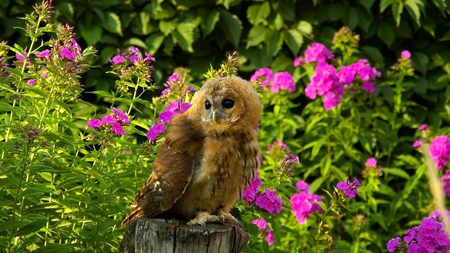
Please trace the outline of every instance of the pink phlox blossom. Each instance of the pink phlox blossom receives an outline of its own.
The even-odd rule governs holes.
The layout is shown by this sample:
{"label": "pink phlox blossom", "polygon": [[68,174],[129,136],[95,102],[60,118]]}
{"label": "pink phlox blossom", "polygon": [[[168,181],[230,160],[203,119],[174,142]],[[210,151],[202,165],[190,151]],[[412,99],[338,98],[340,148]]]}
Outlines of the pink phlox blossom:
{"label": "pink phlox blossom", "polygon": [[300,66],[303,60],[303,57],[301,56],[299,57],[297,57],[296,60],[295,58],[293,63],[294,67],[296,67]]}
{"label": "pink phlox blossom", "polygon": [[338,183],[336,187],[337,189],[342,190],[347,197],[352,198],[356,197],[356,195],[358,195],[357,189],[361,186],[360,182],[355,177],[353,182],[350,182],[348,176],[347,179],[345,182],[338,182]]}
{"label": "pink phlox blossom", "polygon": [[292,76],[289,72],[283,71],[285,72],[277,72],[274,76],[271,87],[270,88],[272,93],[276,93],[280,91],[281,90],[288,90],[291,92],[295,92],[296,88],[293,77]]}
{"label": "pink phlox blossom", "polygon": [[158,135],[164,132],[164,124],[160,123],[159,124],[155,124],[155,125],[151,127],[147,133],[147,138],[150,139],[152,144],[154,144]]}
{"label": "pink phlox blossom", "polygon": [[111,60],[110,58],[110,62],[114,65],[117,65],[125,62],[125,58],[121,55],[118,55],[114,56]]}
{"label": "pink phlox blossom", "polygon": [[41,52],[39,52],[35,54],[37,56],[35,57],[42,58],[47,57],[51,55],[51,51],[48,49],[45,50]]}
{"label": "pink phlox blossom", "polygon": [[123,112],[122,110],[112,107],[111,110],[113,112],[113,116],[121,123],[125,125],[129,125],[130,122],[129,119],[128,115]]}
{"label": "pink phlox blossom", "polygon": [[299,224],[304,224],[309,216],[317,211],[322,213],[323,209],[317,202],[322,202],[325,200],[319,196],[306,191],[302,191],[298,193],[291,196],[290,201],[292,205],[292,211],[296,217]]}
{"label": "pink phlox blossom", "polygon": [[274,75],[271,69],[267,68],[262,68],[258,70],[250,77],[250,81],[252,82],[257,81],[261,82],[261,86],[264,87],[269,86],[272,81],[272,80],[274,77]]}
{"label": "pink phlox blossom", "polygon": [[15,55],[17,60],[23,60],[21,61],[26,60],[27,54],[25,51],[24,55],[23,55],[16,53]]}
{"label": "pink phlox blossom", "polygon": [[118,122],[116,122],[112,124],[111,129],[115,134],[120,135],[124,135],[125,133],[124,129],[123,129],[121,124]]}
{"label": "pink phlox blossom", "polygon": [[252,224],[256,225],[260,230],[264,230],[258,235],[263,236],[265,232],[265,239],[269,245],[272,245],[274,242],[274,236],[273,232],[268,225],[266,221],[262,218],[257,218],[259,219],[254,219],[252,220]]}
{"label": "pink phlox blossom", "polygon": [[411,57],[411,53],[407,50],[403,50],[401,53],[401,58],[405,58],[409,59]]}
{"label": "pink phlox blossom", "polygon": [[112,117],[114,116],[108,115],[106,115],[102,117],[102,120],[101,120],[104,125],[112,125],[117,122],[116,118]]}
{"label": "pink phlox blossom", "polygon": [[421,146],[421,140],[416,140],[415,142],[414,140],[413,147],[417,147],[416,148]]}
{"label": "pink phlox blossom", "polygon": [[398,249],[402,249],[401,248],[400,242],[402,241],[400,237],[398,236],[388,241],[387,246],[388,251],[391,252],[392,252]]}
{"label": "pink phlox blossom", "polygon": [[281,211],[281,198],[275,194],[277,190],[273,190],[265,189],[264,193],[257,196],[255,201],[255,205],[268,212],[273,215],[275,215],[275,213],[280,213]]}
{"label": "pink phlox blossom", "polygon": [[371,94],[375,93],[376,90],[375,86],[375,82],[374,82],[366,81],[368,82],[364,82],[361,87],[362,87],[363,90],[371,92],[369,93]]}
{"label": "pink phlox blossom", "polygon": [[154,62],[155,60],[156,59],[147,52],[145,52],[145,56],[146,56],[144,60],[145,61],[150,62]]}
{"label": "pink phlox blossom", "polygon": [[259,194],[259,189],[262,185],[261,179],[259,178],[258,173],[252,181],[251,179],[249,186],[243,191],[242,196],[243,197],[246,204],[249,205],[255,204],[256,198]]}
{"label": "pink phlox blossom", "polygon": [[74,60],[76,57],[77,56],[68,49],[70,48],[64,47],[63,47],[61,51],[60,56],[63,58],[65,58],[69,60]]}
{"label": "pink phlox blossom", "polygon": [[371,167],[376,167],[377,165],[377,160],[374,158],[368,158],[365,163],[366,166]]}
{"label": "pink phlox blossom", "polygon": [[94,119],[89,120],[87,123],[88,126],[94,128],[98,128],[102,126],[102,121],[98,119],[94,118]]}
{"label": "pink phlox blossom", "polygon": [[298,181],[296,184],[296,188],[297,190],[309,192],[310,188],[309,184],[304,181]]}
{"label": "pink phlox blossom", "polygon": [[427,125],[428,124],[421,124],[418,128],[419,131],[426,129]]}
{"label": "pink phlox blossom", "polygon": [[450,139],[449,137],[445,135],[441,135],[434,138],[431,142],[429,146],[429,153],[436,165],[437,169],[441,169],[449,162],[450,154]]}
{"label": "pink phlox blossom", "polygon": [[29,79],[27,82],[27,84],[35,86],[34,85],[36,84],[36,80],[34,79]]}
{"label": "pink phlox blossom", "polygon": [[446,170],[445,173],[440,179],[442,187],[443,187],[444,193],[446,196],[450,196],[450,170]]}
{"label": "pink phlox blossom", "polygon": [[306,63],[314,62],[318,62],[319,63],[324,62],[327,60],[333,60],[334,56],[332,52],[324,45],[320,43],[315,42],[314,41],[309,48],[305,50],[305,59],[304,59]]}
{"label": "pink phlox blossom", "polygon": [[179,100],[175,100],[177,101],[169,102],[165,110],[159,115],[158,119],[164,124],[169,122],[174,115],[185,112],[185,111],[191,107],[191,104],[187,102],[183,102],[183,103]]}

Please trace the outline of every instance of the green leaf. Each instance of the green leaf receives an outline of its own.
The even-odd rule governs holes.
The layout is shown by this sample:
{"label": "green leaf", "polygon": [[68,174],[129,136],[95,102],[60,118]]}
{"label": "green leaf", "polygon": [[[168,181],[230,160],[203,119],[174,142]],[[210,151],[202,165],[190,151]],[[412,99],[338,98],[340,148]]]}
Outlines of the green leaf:
{"label": "green leaf", "polygon": [[290,21],[294,21],[295,17],[295,9],[294,2],[292,1],[280,1],[279,4],[277,11],[282,16],[283,20]]}
{"label": "green leaf", "polygon": [[220,13],[220,20],[219,24],[224,33],[224,34],[228,41],[229,41],[236,47],[238,46],[242,30],[241,22],[237,16],[221,8]]}
{"label": "green leaf", "polygon": [[407,179],[411,178],[410,177],[408,173],[401,169],[395,168],[383,168],[383,170],[386,174],[390,174]]}
{"label": "green leaf", "polygon": [[94,23],[86,24],[86,23],[81,21],[81,22],[77,23],[79,24],[80,33],[81,35],[86,41],[89,45],[93,45],[97,43],[100,39],[102,36],[103,29],[102,31],[101,27],[97,24],[99,23]]}
{"label": "green leaf", "polygon": [[176,40],[183,50],[190,52],[193,52],[192,44],[194,41],[194,28],[196,27],[189,23],[181,23],[177,25],[176,29],[177,30],[173,32],[174,37],[175,36]]}
{"label": "green leaf", "polygon": [[396,22],[396,26],[399,27],[401,19],[401,15],[403,11],[403,3],[399,2],[400,3],[394,3],[392,6],[392,10],[394,18],[394,19]]}
{"label": "green leaf", "polygon": [[159,28],[162,33],[166,36],[168,36],[171,32],[175,30],[177,26],[177,21],[175,20],[163,20],[159,22]]}
{"label": "green leaf", "polygon": [[396,2],[396,0],[381,0],[380,5],[380,11],[381,13],[384,12],[385,9]]}
{"label": "green leaf", "polygon": [[377,30],[377,34],[380,39],[389,46],[394,42],[395,38],[395,31],[392,25],[385,21],[383,21],[379,23]]}
{"label": "green leaf", "polygon": [[384,62],[384,57],[378,48],[370,46],[364,46],[360,48],[368,57],[368,58],[374,62],[380,63]]}
{"label": "green leaf", "polygon": [[367,12],[371,13],[371,9],[375,1],[376,0],[359,0],[359,2],[367,11]]}
{"label": "green leaf", "polygon": [[298,25],[297,24],[297,29],[304,35],[308,35],[312,33],[313,28],[311,24],[312,23],[310,23],[306,21],[300,21]]}
{"label": "green leaf", "polygon": [[348,26],[350,30],[354,30],[357,26],[359,23],[359,17],[358,12],[355,8],[351,7],[349,11],[348,20]]}
{"label": "green leaf", "polygon": [[288,46],[294,55],[297,55],[299,50],[303,43],[303,37],[301,33],[297,30],[293,29],[291,29],[287,31],[283,31],[283,37],[285,42]]}
{"label": "green leaf", "polygon": [[267,22],[266,20],[270,13],[270,5],[267,1],[261,4],[260,3],[254,4],[248,7],[247,12],[247,17],[250,23],[254,26],[255,26],[261,23],[266,24]]}
{"label": "green leaf", "polygon": [[147,50],[147,46],[145,42],[138,38],[134,37],[132,38],[131,38],[124,42],[125,45],[130,46],[134,46],[142,48],[145,50]]}
{"label": "green leaf", "polygon": [[36,232],[46,225],[46,221],[45,219],[41,219],[32,222],[26,225],[17,231],[14,235],[17,236],[21,236],[31,234]]}
{"label": "green leaf", "polygon": [[323,183],[327,178],[328,177],[319,177],[310,184],[310,192],[314,193],[315,192],[321,187]]}
{"label": "green leaf", "polygon": [[427,73],[429,62],[429,57],[425,54],[418,52],[413,52],[411,58],[413,65],[414,68],[419,71],[424,75]]}
{"label": "green leaf", "polygon": [[405,3],[405,5],[408,11],[413,18],[419,26],[421,25],[420,22],[420,14],[421,16],[420,9],[424,8],[423,7],[423,2],[422,4],[421,0],[406,0]]}
{"label": "green leaf", "polygon": [[281,48],[283,40],[282,32],[281,34],[279,31],[274,30],[270,30],[266,32],[265,41],[265,42],[267,46],[267,55],[271,56],[275,56]]}
{"label": "green leaf", "polygon": [[248,36],[247,42],[247,46],[246,47],[248,48],[252,46],[256,46],[262,43],[265,39],[266,34],[268,30],[265,26],[259,25],[257,26],[253,26],[250,30]]}
{"label": "green leaf", "polygon": [[207,18],[205,24],[204,22],[203,28],[204,34],[205,36],[211,33],[214,29],[217,22],[219,21],[220,17],[220,13],[218,10],[214,9],[209,13],[209,14]]}
{"label": "green leaf", "polygon": [[123,36],[121,23],[120,18],[118,15],[112,12],[107,12],[105,16],[105,22],[103,23],[101,23],[104,29],[108,30],[110,32],[118,34],[121,36]]}
{"label": "green leaf", "polygon": [[150,35],[145,41],[146,44],[149,52],[152,55],[154,55],[160,47],[163,42],[165,37],[162,33],[158,32]]}
{"label": "green leaf", "polygon": [[35,253],[61,253],[68,252],[71,250],[73,250],[73,246],[69,245],[57,244],[53,245],[48,245],[32,251]]}

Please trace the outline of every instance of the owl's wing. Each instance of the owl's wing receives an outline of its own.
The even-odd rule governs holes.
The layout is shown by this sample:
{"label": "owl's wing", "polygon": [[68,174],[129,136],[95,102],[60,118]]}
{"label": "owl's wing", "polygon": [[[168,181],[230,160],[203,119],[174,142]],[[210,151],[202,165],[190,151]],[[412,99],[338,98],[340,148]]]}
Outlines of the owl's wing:
{"label": "owl's wing", "polygon": [[183,114],[174,117],[169,124],[166,132],[165,141],[158,150],[157,157],[152,167],[152,173],[140,190],[134,202],[131,211],[122,222],[122,226],[136,218],[141,216],[150,217],[160,214],[170,209],[173,205],[183,194],[190,182],[194,169],[194,159],[198,151],[197,151],[203,140],[191,121]]}

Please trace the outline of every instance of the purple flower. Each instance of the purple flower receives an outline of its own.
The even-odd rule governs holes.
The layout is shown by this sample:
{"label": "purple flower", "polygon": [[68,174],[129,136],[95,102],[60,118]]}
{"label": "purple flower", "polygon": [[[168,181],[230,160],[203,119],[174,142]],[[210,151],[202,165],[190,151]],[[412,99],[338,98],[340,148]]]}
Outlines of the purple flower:
{"label": "purple flower", "polygon": [[358,194],[357,190],[361,185],[357,178],[354,178],[354,180],[352,183],[350,182],[348,176],[347,179],[345,182],[338,182],[337,186],[335,187],[338,189],[344,191],[344,193],[347,197],[352,198],[356,197],[357,193]]}
{"label": "purple flower", "polygon": [[397,236],[397,237],[394,238],[390,240],[389,241],[387,244],[387,248],[389,252],[392,252],[398,249],[401,249],[400,242],[401,242],[401,238]]}
{"label": "purple flower", "polygon": [[432,140],[432,141],[429,146],[429,151],[432,158],[436,165],[437,169],[441,169],[449,162],[450,154],[450,138],[445,135],[441,135],[443,136],[438,136]]}
{"label": "purple flower", "polygon": [[46,79],[48,77],[47,74],[43,73],[39,75],[41,76],[40,77],[44,79]]}
{"label": "purple flower", "polygon": [[377,160],[374,158],[368,158],[365,163],[366,166],[371,167],[376,167],[377,163]]}
{"label": "purple flower", "polygon": [[118,122],[114,122],[111,128],[111,129],[115,134],[119,135],[123,135],[125,134],[124,129],[123,129],[121,124]]}
{"label": "purple flower", "polygon": [[297,190],[309,192],[310,188],[309,184],[304,181],[298,181],[296,184],[296,186]]}
{"label": "purple flower", "polygon": [[35,57],[42,58],[43,58],[51,55],[51,51],[48,49],[46,50],[45,50],[41,52],[39,52],[35,54],[37,56]]}
{"label": "purple flower", "polygon": [[312,43],[310,47],[306,50],[305,51],[305,62],[308,63],[313,62],[317,62],[319,63],[324,62],[327,60],[331,60],[335,59],[333,54],[327,47],[320,43]]}
{"label": "purple flower", "polygon": [[101,127],[102,123],[102,121],[98,119],[94,118],[94,119],[89,120],[87,123],[88,126],[93,128],[97,128]]}
{"label": "purple flower", "polygon": [[415,142],[414,140],[413,147],[420,147],[421,145],[421,140],[416,140]]}
{"label": "purple flower", "polygon": [[160,134],[164,132],[164,124],[155,124],[154,126],[150,128],[147,134],[147,138],[150,139],[152,144],[154,144],[156,140],[156,137]]}
{"label": "purple flower", "polygon": [[182,103],[181,102],[180,100],[177,100],[173,102],[169,102],[165,110],[159,115],[158,119],[161,120],[162,123],[168,123],[174,115],[185,112],[185,111],[191,107],[191,104],[186,102]]}
{"label": "purple flower", "polygon": [[36,80],[34,79],[29,79],[27,82],[27,84],[34,86],[36,84]]}
{"label": "purple flower", "polygon": [[101,120],[104,125],[112,125],[118,121],[112,116],[110,115],[106,115],[102,117],[102,120]]}
{"label": "purple flower", "polygon": [[127,114],[125,114],[122,110],[118,109],[112,107],[111,110],[113,112],[113,116],[121,123],[127,125],[129,125],[130,122]]}
{"label": "purple flower", "polygon": [[418,128],[419,131],[426,129],[427,125],[428,124],[421,124]]}
{"label": "purple flower", "polygon": [[319,202],[323,202],[323,198],[317,195],[310,193],[306,191],[302,191],[299,193],[295,194],[289,199],[292,204],[292,211],[295,215],[297,219],[299,224],[304,224],[309,216],[317,211],[322,212],[323,210],[321,206],[316,203]]}
{"label": "purple flower", "polygon": [[411,53],[407,50],[403,50],[401,53],[401,58],[405,58],[409,59],[411,57]]}
{"label": "purple flower", "polygon": [[118,65],[116,64],[124,63],[125,60],[123,56],[121,55],[117,55],[113,57],[110,61],[113,65]]}
{"label": "purple flower", "polygon": [[294,67],[296,67],[300,66],[302,61],[303,61],[303,57],[299,56],[301,57],[295,58],[293,63]]}
{"label": "purple flower", "polygon": [[256,175],[254,179],[252,181],[251,180],[249,185],[243,192],[242,197],[243,197],[245,202],[247,205],[251,205],[255,203],[256,199],[256,198],[259,194],[259,189],[262,185],[261,179],[260,179],[258,175]]}
{"label": "purple flower", "polygon": [[149,54],[150,53],[145,52],[145,56],[147,57],[143,60],[150,62],[154,62],[155,60],[156,59]]}
{"label": "purple flower", "polygon": [[370,92],[370,94],[371,94],[375,93],[376,89],[375,88],[375,82],[371,82],[367,81],[368,82],[364,82],[361,87],[362,87],[362,89]]}
{"label": "purple flower", "polygon": [[131,55],[129,59],[131,61],[129,62],[136,63],[139,59],[139,57],[135,55]]}
{"label": "purple flower", "polygon": [[257,81],[261,82],[261,86],[266,87],[264,86],[269,86],[274,76],[273,71],[268,68],[262,68],[258,70],[251,76],[250,81],[252,82]]}
{"label": "purple flower", "polygon": [[357,70],[354,64],[347,66],[342,66],[337,73],[337,75],[339,79],[339,81],[349,86],[354,82],[357,72]]}
{"label": "purple flower", "polygon": [[450,196],[450,170],[446,170],[444,175],[440,178],[443,189],[446,196]]}
{"label": "purple flower", "polygon": [[270,88],[272,93],[276,93],[280,91],[280,89],[288,90],[291,92],[295,92],[296,89],[292,75],[288,72],[279,72],[274,75],[274,78],[272,82],[271,88]]}
{"label": "purple flower", "polygon": [[281,198],[275,194],[277,190],[272,190],[266,189],[264,193],[256,197],[256,199],[255,204],[262,209],[265,210],[273,215],[275,215],[275,213],[280,213],[281,211]]}
{"label": "purple flower", "polygon": [[182,76],[178,73],[174,73],[167,79],[172,82],[177,82],[181,77]]}
{"label": "purple flower", "polygon": [[63,47],[60,54],[62,58],[65,58],[69,60],[72,60],[76,58],[76,55],[71,52],[68,48],[64,47]]}

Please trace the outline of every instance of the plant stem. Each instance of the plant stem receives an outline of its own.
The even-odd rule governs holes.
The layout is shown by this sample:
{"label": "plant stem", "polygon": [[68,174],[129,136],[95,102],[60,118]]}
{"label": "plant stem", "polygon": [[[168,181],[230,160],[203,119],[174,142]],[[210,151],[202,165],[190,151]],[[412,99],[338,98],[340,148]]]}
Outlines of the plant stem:
{"label": "plant stem", "polygon": [[136,84],[135,88],[134,86],[134,91],[133,95],[129,109],[127,113],[128,115],[130,114],[134,104],[135,100],[137,96],[137,92],[139,85],[138,85],[140,82],[140,78],[138,78]]}

